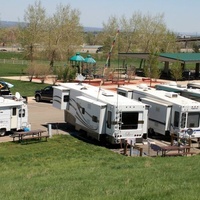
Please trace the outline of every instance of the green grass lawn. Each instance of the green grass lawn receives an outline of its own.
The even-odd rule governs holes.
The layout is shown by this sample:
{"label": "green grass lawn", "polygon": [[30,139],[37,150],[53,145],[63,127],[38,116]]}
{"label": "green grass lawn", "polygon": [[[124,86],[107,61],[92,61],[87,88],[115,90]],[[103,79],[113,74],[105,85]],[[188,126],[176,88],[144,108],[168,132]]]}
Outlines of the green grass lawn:
{"label": "green grass lawn", "polygon": [[[55,136],[47,142],[34,143],[23,145],[11,142],[4,143],[0,143],[0,187],[1,185],[0,199],[5,200],[17,200],[21,199],[38,200],[69,200],[151,200],[198,200],[200,195],[200,175],[199,171],[200,159],[199,155],[188,157],[157,157],[153,158],[147,157],[126,157],[113,152],[108,149],[81,141],[71,136],[63,135]],[[11,90],[12,93],[19,92],[24,96],[33,96],[36,89],[43,88],[47,84],[2,79],[15,85]],[[4,65],[0,64],[0,76],[21,76],[22,72],[26,67],[25,65]]]}
{"label": "green grass lawn", "polygon": [[175,200],[179,199],[186,200],[191,199],[195,200],[199,199],[200,178],[199,167],[200,161],[199,156],[187,157],[159,157],[155,158],[143,157],[128,157],[115,153],[108,149],[81,141],[71,136],[63,135],[55,136],[47,142],[33,143],[25,145],[11,142],[0,144],[0,161],[1,165],[0,178],[1,191],[0,195],[0,199],[7,199],[12,200],[17,199],[33,199],[42,200],[46,199],[51,200],[63,199],[110,200],[132,199],[139,200],[154,200],[158,199]]}
{"label": "green grass lawn", "polygon": [[43,88],[49,84],[42,83],[38,83],[34,82],[24,81],[8,79],[4,79],[2,78],[1,80],[8,82],[14,85],[15,86],[10,89],[13,95],[14,94],[16,93],[14,92],[18,92],[23,96],[28,96],[26,97],[34,96],[35,89],[36,90],[38,90]]}

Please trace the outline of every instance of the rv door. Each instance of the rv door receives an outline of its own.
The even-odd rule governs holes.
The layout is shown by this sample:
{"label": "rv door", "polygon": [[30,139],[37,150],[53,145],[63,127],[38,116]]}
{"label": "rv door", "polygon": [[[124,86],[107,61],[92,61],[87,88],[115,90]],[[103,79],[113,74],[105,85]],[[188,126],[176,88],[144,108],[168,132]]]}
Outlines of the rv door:
{"label": "rv door", "polygon": [[10,125],[10,129],[14,129],[17,128],[17,122],[18,122],[17,118],[18,114],[18,110],[17,107],[15,107],[11,108]]}

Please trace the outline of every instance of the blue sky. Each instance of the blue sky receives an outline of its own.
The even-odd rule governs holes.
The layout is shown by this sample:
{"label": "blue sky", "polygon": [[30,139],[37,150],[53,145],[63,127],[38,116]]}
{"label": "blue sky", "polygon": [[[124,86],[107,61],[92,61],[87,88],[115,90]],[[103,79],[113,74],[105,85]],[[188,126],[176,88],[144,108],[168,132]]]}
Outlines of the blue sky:
{"label": "blue sky", "polygon": [[[70,4],[71,8],[77,8],[81,13],[80,21],[83,26],[92,27],[102,27],[102,23],[108,21],[109,16],[115,16],[120,18],[123,15],[130,18],[134,12],[140,11],[144,15],[148,13],[154,16],[158,14],[164,14],[165,23],[170,30],[177,32],[196,33],[200,33],[200,0],[41,0],[42,5],[46,10],[49,15],[55,12],[56,6],[60,4],[66,5]],[[24,12],[30,4],[33,5],[36,0],[6,0],[0,8],[0,20],[7,21],[23,21]]]}

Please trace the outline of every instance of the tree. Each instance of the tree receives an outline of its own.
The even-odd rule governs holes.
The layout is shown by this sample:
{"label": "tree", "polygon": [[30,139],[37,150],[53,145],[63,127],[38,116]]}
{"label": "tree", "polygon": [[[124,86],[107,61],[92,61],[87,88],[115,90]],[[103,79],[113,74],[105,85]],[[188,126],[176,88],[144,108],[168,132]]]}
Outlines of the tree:
{"label": "tree", "polygon": [[18,31],[19,29],[19,38],[21,43],[24,48],[25,46],[25,53],[27,57],[27,58],[31,60],[32,63],[34,59],[35,59],[38,52],[39,52],[39,48],[38,47],[42,48],[42,45],[44,41],[45,32],[46,16],[46,12],[44,8],[42,6],[40,1],[35,1],[34,5],[29,5],[26,11],[25,10],[24,21],[27,24],[24,26],[20,25]]}
{"label": "tree", "polygon": [[[109,39],[110,34],[114,35],[113,34],[117,27],[120,31],[120,34],[116,46],[119,46],[113,52],[113,54],[120,50],[120,52],[134,52],[151,53],[151,50],[154,49],[154,52],[176,52],[178,48],[176,44],[176,37],[174,33],[168,30],[166,25],[164,22],[164,14],[159,14],[154,16],[149,14],[143,15],[139,12],[134,12],[132,17],[128,19],[123,16],[121,18],[113,17],[108,20],[107,24],[103,23],[103,29],[105,41]],[[104,44],[104,46],[107,47],[108,43]],[[142,67],[142,61],[141,64]]]}
{"label": "tree", "polygon": [[171,68],[171,72],[172,76],[176,81],[177,83],[177,80],[182,79],[182,67],[181,62],[177,60],[177,61],[172,64]]}
{"label": "tree", "polygon": [[193,43],[193,44],[192,48],[195,53],[199,53],[199,47],[198,43]]}
{"label": "tree", "polygon": [[47,52],[50,63],[51,68],[53,68],[55,59],[56,60],[61,60],[66,59],[66,55],[70,56],[69,55],[70,53],[74,53],[75,49],[83,43],[83,34],[82,36],[83,30],[79,22],[80,18],[79,19],[80,12],[76,9],[71,9],[70,5],[64,6],[61,3],[57,8],[56,12],[55,13],[52,17],[48,18],[46,25],[46,30],[47,32],[45,40],[46,52]]}
{"label": "tree", "polygon": [[104,29],[102,36],[103,38],[102,42],[103,44],[103,51],[107,53],[108,55],[108,63],[105,64],[109,66],[110,68],[110,61],[111,55],[116,57],[118,53],[119,41],[117,37],[116,39],[116,35],[119,29],[119,26],[117,18],[115,16],[111,16],[109,19],[108,24],[103,23]]}

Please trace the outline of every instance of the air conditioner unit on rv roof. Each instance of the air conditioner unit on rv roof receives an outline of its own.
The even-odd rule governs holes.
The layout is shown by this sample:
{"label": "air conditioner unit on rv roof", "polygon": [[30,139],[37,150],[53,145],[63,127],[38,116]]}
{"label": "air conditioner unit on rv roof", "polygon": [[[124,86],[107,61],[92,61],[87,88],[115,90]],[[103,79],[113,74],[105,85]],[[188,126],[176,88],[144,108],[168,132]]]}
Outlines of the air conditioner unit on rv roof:
{"label": "air conditioner unit on rv roof", "polygon": [[168,92],[164,95],[167,97],[172,98],[177,98],[178,96],[178,94],[173,92]]}

